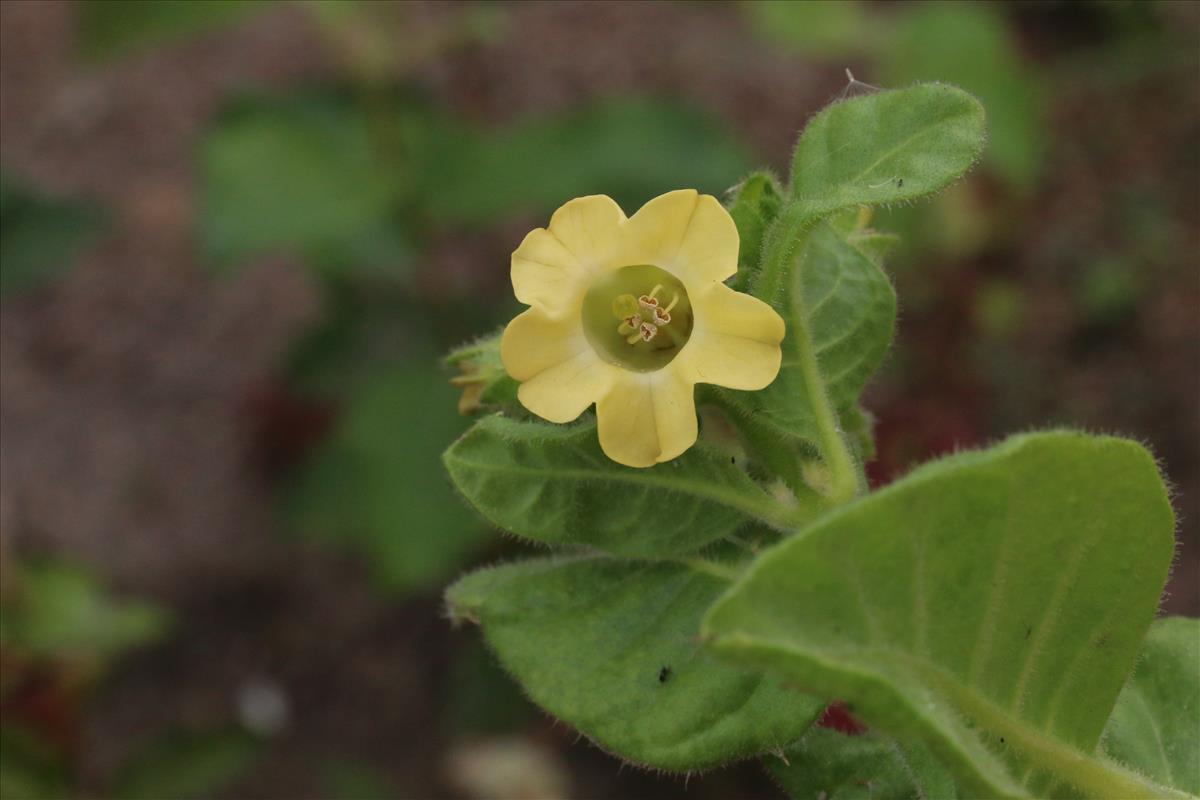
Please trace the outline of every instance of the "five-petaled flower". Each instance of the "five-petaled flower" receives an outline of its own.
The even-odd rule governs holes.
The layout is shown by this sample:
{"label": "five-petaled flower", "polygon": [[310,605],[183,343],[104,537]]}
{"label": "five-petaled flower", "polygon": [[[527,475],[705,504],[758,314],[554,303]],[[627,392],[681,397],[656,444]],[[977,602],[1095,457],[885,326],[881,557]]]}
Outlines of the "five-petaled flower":
{"label": "five-petaled flower", "polygon": [[531,412],[554,423],[570,422],[595,402],[600,445],[608,458],[631,467],[646,467],[678,457],[698,439],[693,385],[704,382],[746,391],[765,388],[780,369],[784,321],[767,303],[723,285],[737,270],[739,239],[733,219],[714,197],[680,189],[652,199],[629,219],[609,196],[580,197],[563,205],[552,216],[549,227],[531,231],[512,255],[511,276],[516,298],[530,307],[510,322],[502,337],[501,354],[505,369],[520,383],[518,399]]}

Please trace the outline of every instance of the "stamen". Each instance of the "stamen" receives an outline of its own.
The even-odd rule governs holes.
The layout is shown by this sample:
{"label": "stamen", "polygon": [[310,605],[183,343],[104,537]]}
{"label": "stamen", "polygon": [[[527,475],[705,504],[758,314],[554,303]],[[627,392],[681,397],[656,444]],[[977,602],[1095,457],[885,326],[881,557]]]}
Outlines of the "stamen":
{"label": "stamen", "polygon": [[678,293],[674,293],[673,298],[670,304],[665,308],[665,312],[668,313],[674,308],[680,299]]}
{"label": "stamen", "polygon": [[643,323],[640,328],[640,333],[643,341],[648,342],[656,336],[658,332],[658,328],[654,325],[650,323]]}
{"label": "stamen", "polygon": [[656,284],[650,293],[649,296],[650,299],[655,299],[656,293],[662,288],[662,284]]}
{"label": "stamen", "polygon": [[631,345],[636,344],[638,340],[644,338],[640,330],[634,332],[626,338],[626,342]]}

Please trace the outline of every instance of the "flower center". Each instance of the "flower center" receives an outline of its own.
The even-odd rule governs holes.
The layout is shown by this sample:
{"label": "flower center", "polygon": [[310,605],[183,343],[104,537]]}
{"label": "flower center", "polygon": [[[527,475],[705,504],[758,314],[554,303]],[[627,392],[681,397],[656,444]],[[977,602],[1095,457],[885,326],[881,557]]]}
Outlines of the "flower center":
{"label": "flower center", "polygon": [[648,372],[660,369],[672,361],[688,341],[693,327],[692,309],[685,287],[675,276],[651,264],[621,267],[598,278],[585,295],[582,312],[585,334],[596,352],[608,361],[631,371]]}

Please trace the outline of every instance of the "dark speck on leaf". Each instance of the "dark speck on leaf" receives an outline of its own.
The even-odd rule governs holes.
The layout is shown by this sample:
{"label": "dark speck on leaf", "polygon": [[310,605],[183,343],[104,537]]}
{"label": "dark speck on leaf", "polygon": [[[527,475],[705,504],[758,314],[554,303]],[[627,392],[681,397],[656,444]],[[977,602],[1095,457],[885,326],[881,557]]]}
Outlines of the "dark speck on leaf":
{"label": "dark speck on leaf", "polygon": [[663,666],[658,673],[658,679],[660,683],[666,683],[672,677],[673,671],[670,666]]}
{"label": "dark speck on leaf", "polygon": [[904,182],[903,178],[898,178],[897,181],[897,185],[896,183],[897,188],[902,188],[904,183]]}
{"label": "dark speck on leaf", "polygon": [[730,460],[731,464],[736,464],[736,457],[733,456],[732,455]]}
{"label": "dark speck on leaf", "polygon": [[1024,637],[1027,641],[1029,639],[1031,635],[1032,629],[1031,627],[1027,627],[1027,629]]}

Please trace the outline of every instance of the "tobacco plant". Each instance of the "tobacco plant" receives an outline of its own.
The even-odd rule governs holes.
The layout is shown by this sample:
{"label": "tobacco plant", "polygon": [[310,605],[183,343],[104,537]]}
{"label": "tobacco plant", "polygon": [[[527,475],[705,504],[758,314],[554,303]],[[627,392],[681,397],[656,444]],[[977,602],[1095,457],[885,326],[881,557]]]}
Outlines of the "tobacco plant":
{"label": "tobacco plant", "polygon": [[[840,100],[817,114],[801,132],[786,185],[765,171],[751,174],[721,201],[685,190],[660,196],[631,217],[602,195],[572,200],[517,247],[511,267],[516,298],[529,307],[503,331],[452,353],[464,411],[480,417],[443,457],[451,479],[467,501],[494,525],[550,552],[469,573],[446,591],[450,617],[476,623],[498,659],[533,701],[623,761],[684,774],[747,758],[761,758],[792,797],[1189,797],[1200,793],[1200,628],[1192,618],[1154,619],[1174,554],[1174,515],[1154,457],[1136,441],[1069,430],[1025,432],[988,449],[941,458],[880,489],[869,491],[862,465],[872,457],[872,417],[858,405],[864,386],[887,353],[896,320],[896,295],[880,263],[895,239],[870,227],[871,208],[926,198],[961,178],[981,155],[985,137],[984,109],[972,96],[945,84],[923,84]],[[846,725],[818,725],[832,702]]]}

